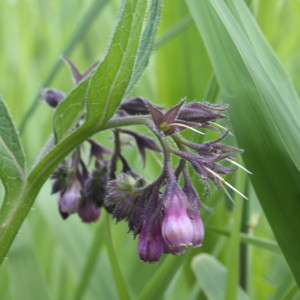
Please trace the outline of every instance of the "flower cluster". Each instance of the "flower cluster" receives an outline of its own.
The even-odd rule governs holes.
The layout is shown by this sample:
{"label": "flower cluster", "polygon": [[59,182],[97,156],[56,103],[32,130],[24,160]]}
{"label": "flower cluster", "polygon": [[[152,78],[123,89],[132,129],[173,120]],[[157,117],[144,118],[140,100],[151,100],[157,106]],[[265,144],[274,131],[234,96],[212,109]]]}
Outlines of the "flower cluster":
{"label": "flower cluster", "polygon": [[[67,218],[70,214],[77,213],[84,222],[92,222],[98,220],[101,206],[118,222],[122,220],[128,222],[129,231],[138,239],[138,253],[141,260],[147,262],[158,262],[163,253],[178,255],[185,252],[187,247],[197,247],[201,245],[204,237],[204,226],[199,213],[200,208],[207,209],[200,199],[193,185],[186,165],[190,164],[209,193],[211,181],[219,190],[223,183],[237,192],[235,188],[225,181],[222,176],[236,170],[224,166],[220,162],[225,161],[243,169],[230,155],[242,150],[220,143],[227,135],[229,131],[222,135],[216,127],[224,128],[215,122],[226,117],[224,113],[227,107],[205,103],[191,102],[182,101],[177,105],[164,112],[164,107],[155,106],[145,99],[138,97],[123,101],[113,117],[117,121],[128,117],[137,118],[147,127],[156,140],[133,130],[117,127],[113,129],[114,146],[111,151],[90,138],[87,142],[90,146],[89,163],[86,163],[82,157],[82,146],[74,150],[70,158],[66,159],[52,175],[53,183],[52,193],[59,193],[58,207],[62,217]],[[124,143],[121,138],[125,135],[133,140],[145,166],[146,163],[146,149],[163,153],[164,161],[160,175],[157,179],[150,183],[141,176],[133,171],[123,152],[123,148],[130,143]],[[203,130],[214,130],[220,135],[218,139],[200,144],[192,142],[181,135],[182,130],[190,129],[204,135]],[[55,107],[63,100],[64,95],[59,91],[46,89],[42,91],[45,100],[50,106]],[[90,74],[92,70],[96,67],[97,63],[81,75],[71,62],[65,58],[71,69],[75,83],[79,82]],[[179,157],[179,165],[173,169],[172,156]],[[117,165],[121,162],[121,171]],[[179,186],[182,178],[183,185]]]}
{"label": "flower cluster", "polygon": [[94,166],[90,173],[86,164],[81,156],[81,149],[79,148],[75,150],[70,158],[65,160],[53,173],[51,177],[54,181],[52,188],[52,193],[59,193],[59,199],[58,201],[59,211],[63,219],[66,219],[70,214],[77,213],[83,222],[93,222],[99,219],[100,212],[100,207],[103,206],[108,179],[108,161],[103,158],[104,154],[109,154],[112,152],[105,148],[93,140],[87,140],[90,144],[90,160],[95,159]]}

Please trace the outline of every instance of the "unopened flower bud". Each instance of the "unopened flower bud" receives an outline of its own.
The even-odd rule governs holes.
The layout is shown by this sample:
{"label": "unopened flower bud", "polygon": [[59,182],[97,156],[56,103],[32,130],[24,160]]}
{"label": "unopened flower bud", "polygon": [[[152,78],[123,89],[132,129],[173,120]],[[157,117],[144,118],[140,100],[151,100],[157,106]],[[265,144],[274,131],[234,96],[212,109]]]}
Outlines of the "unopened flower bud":
{"label": "unopened flower bud", "polygon": [[61,91],[52,89],[42,89],[41,92],[42,95],[44,100],[45,100],[48,105],[54,108],[65,98],[65,94]]}
{"label": "unopened flower bud", "polygon": [[126,112],[127,114],[132,115],[144,115],[149,113],[144,101],[146,100],[146,99],[138,97],[136,98],[129,99],[121,103],[120,108],[120,110],[122,110]]}
{"label": "unopened flower bud", "polygon": [[99,217],[101,212],[100,208],[95,204],[97,203],[88,200],[87,201],[83,201],[78,210],[78,214],[82,220],[84,222],[88,223],[97,221]]}
{"label": "unopened flower bud", "polygon": [[75,178],[62,196],[59,201],[59,205],[61,212],[65,213],[70,214],[74,213],[78,211],[79,204],[81,196],[80,192],[81,188],[80,182]]}
{"label": "unopened flower bud", "polygon": [[109,206],[110,205],[116,204],[122,201],[136,190],[137,187],[140,187],[141,181],[136,175],[132,174],[125,173],[121,173],[117,178],[118,179],[113,180],[108,183],[108,193],[105,201],[105,205]]}
{"label": "unopened flower bud", "polygon": [[164,243],[161,232],[161,226],[160,221],[161,220],[157,219],[149,223],[144,219],[141,231],[139,236],[138,249],[138,253],[141,260],[145,262],[153,263],[158,262],[164,250]]}

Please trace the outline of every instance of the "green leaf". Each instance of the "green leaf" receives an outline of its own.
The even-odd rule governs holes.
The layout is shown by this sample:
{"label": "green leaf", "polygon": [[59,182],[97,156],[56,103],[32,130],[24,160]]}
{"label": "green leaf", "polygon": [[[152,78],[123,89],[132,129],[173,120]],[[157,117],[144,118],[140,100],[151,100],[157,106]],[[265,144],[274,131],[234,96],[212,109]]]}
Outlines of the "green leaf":
{"label": "green leaf", "polygon": [[300,205],[299,197],[300,193],[300,175],[299,171],[300,163],[299,151],[300,147],[300,104],[290,80],[267,43],[250,13],[243,1],[235,0],[222,1],[210,0],[197,1],[193,0],[187,0],[190,10],[206,44],[216,76],[226,101],[230,103],[230,114],[235,134],[241,148],[246,149],[243,158],[246,165],[254,174],[251,179],[256,192],[280,247],[299,286],[300,284],[300,265],[299,256],[300,246],[299,235],[300,221],[299,217]]}
{"label": "green leaf", "polygon": [[83,117],[83,112],[85,105],[85,100],[84,100],[86,96],[89,79],[89,77],[83,81],[71,91],[69,95],[60,104],[57,108],[53,118],[53,123],[56,142],[60,141],[63,138],[68,134],[74,129],[79,120]]}
{"label": "green leaf", "polygon": [[[192,268],[197,279],[198,283],[205,294],[208,300],[224,299],[225,291],[225,282],[227,274],[227,271],[223,265],[212,256],[207,254],[200,254],[193,259],[192,264]],[[237,299],[242,300],[250,299],[245,292],[239,287],[237,293]]]}
{"label": "green leaf", "polygon": [[2,98],[0,96],[0,160],[1,164],[0,171],[0,177],[3,183],[5,190],[5,197],[1,211],[1,222],[6,215],[5,211],[7,211],[12,204],[16,194],[20,192],[22,186],[25,179],[25,173],[24,169],[25,165],[25,160],[24,155],[19,137],[15,127],[10,116],[7,108]]}
{"label": "green leaf", "polygon": [[[233,212],[233,223],[231,228],[231,232],[228,250],[226,264],[227,268],[226,285],[224,299],[232,300],[237,298],[237,289],[239,281],[239,276],[242,269],[240,266],[240,233],[242,217],[243,209],[243,201],[246,201],[239,195],[235,193],[234,198],[236,205]],[[246,173],[242,170],[238,170],[237,176],[236,188],[243,193],[245,192],[246,180]]]}
{"label": "green leaf", "polygon": [[126,0],[121,10],[121,15],[107,54],[103,61],[91,76],[74,88],[64,101],[59,105],[53,119],[54,125],[54,129],[57,141],[61,139],[71,132],[83,115],[87,105],[86,124],[95,124],[92,122],[102,125],[111,118],[124,96],[126,91],[129,92],[140,76],[147,65],[152,48],[159,19],[160,5],[161,0],[153,0],[148,21],[143,31],[142,31],[147,13],[147,1]]}
{"label": "green leaf", "polygon": [[[240,233],[240,240],[241,242],[246,244],[255,246],[262,249],[268,250],[274,253],[280,254],[281,253],[280,248],[279,248],[277,243],[273,241],[253,236],[244,233]],[[222,228],[214,227],[210,226],[206,226],[206,230],[213,233],[217,233],[226,236],[230,236],[231,233],[227,230],[225,230]]]}
{"label": "green leaf", "polygon": [[150,15],[147,23],[143,32],[142,37],[139,48],[132,76],[129,84],[127,88],[127,92],[130,92],[135,85],[142,74],[144,70],[148,64],[149,58],[154,46],[155,36],[159,22],[160,18],[161,4],[161,0],[152,0],[150,8]]}
{"label": "green leaf", "polygon": [[104,124],[113,115],[120,103],[124,95],[131,78],[135,64],[136,59],[141,42],[142,30],[147,12],[147,1],[129,0],[124,2],[120,19],[112,40],[109,50],[105,58],[93,75],[87,97],[87,109],[86,124]]}

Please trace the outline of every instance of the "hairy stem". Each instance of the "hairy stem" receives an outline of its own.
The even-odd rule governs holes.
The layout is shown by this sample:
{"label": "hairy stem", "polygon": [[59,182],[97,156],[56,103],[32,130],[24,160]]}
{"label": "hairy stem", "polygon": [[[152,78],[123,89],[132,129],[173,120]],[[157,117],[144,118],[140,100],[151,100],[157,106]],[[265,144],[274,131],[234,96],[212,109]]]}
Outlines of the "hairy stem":
{"label": "hairy stem", "polygon": [[125,126],[141,124],[145,124],[147,120],[147,117],[126,117],[122,118],[116,118],[109,121],[105,126],[101,127],[96,125],[90,126],[83,126],[71,134],[61,141],[44,156],[31,172],[28,177],[21,192],[17,197],[16,201],[12,201],[14,204],[3,218],[4,220],[0,227],[0,264],[1,264],[7,253],[16,235],[29,211],[32,206],[37,195],[44,183],[61,161],[74,149],[91,136],[100,131]]}

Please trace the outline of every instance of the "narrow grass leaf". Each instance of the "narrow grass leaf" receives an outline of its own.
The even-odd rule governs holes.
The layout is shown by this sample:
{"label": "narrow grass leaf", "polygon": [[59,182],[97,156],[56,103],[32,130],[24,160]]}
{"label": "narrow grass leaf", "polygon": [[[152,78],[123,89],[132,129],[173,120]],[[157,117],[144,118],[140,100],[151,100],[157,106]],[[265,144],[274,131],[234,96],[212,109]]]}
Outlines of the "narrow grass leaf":
{"label": "narrow grass leaf", "polygon": [[[207,254],[200,254],[193,259],[192,264],[192,268],[197,279],[198,283],[205,294],[208,300],[224,299],[225,291],[225,283],[227,271],[225,267],[218,261],[212,256]],[[249,299],[248,295],[239,287],[237,293],[237,299],[242,300]]]}
{"label": "narrow grass leaf", "polygon": [[299,258],[300,242],[298,238],[300,223],[299,215],[300,207],[300,175],[299,171],[300,161],[299,151],[300,147],[300,104],[290,80],[262,35],[259,29],[243,1],[231,0],[224,2],[212,0],[205,0],[200,2],[193,0],[187,0],[190,10],[206,44],[216,75],[226,102],[230,103],[230,114],[236,138],[241,148],[245,149],[243,158],[247,168],[253,172],[251,179],[256,192],[280,247],[299,286],[300,284],[300,263]]}
{"label": "narrow grass leaf", "polygon": [[[244,199],[243,199],[238,195],[236,193],[234,198],[236,205],[233,212],[233,223],[231,229],[231,233],[229,245],[227,255],[227,271],[225,292],[224,299],[232,300],[237,299],[237,289],[239,281],[240,269],[239,265],[240,263],[240,233]],[[237,189],[243,192],[245,191],[246,179],[246,175],[240,170],[236,175],[237,181]]]}
{"label": "narrow grass leaf", "polygon": [[[257,247],[263,249],[279,254],[281,253],[280,249],[277,243],[273,241],[266,239],[253,236],[244,233],[240,233],[240,241],[249,245],[252,245]],[[211,226],[206,226],[206,229],[210,232],[219,234],[230,237],[231,232],[222,228],[215,227]]]}
{"label": "narrow grass leaf", "polygon": [[[94,22],[109,0],[95,0],[86,14],[71,37],[68,43],[62,51],[61,54],[66,55],[66,56],[70,54],[76,46],[82,39],[84,35],[88,30]],[[20,125],[20,135],[24,131],[31,117],[35,111],[39,103],[40,93],[38,93],[33,100],[31,104],[26,113],[25,113]],[[44,87],[48,87],[52,82],[56,76],[61,67],[63,63],[62,59],[58,59],[49,73],[42,85]]]}

